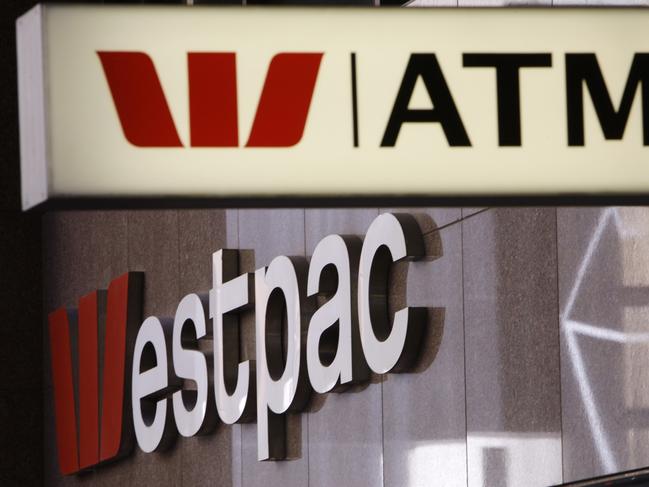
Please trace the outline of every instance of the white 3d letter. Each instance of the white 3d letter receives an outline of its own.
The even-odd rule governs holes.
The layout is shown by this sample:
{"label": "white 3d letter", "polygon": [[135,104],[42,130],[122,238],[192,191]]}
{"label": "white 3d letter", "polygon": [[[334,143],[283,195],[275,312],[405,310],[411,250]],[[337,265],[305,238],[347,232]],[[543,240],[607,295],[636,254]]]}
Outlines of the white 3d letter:
{"label": "white 3d letter", "polygon": [[[213,288],[210,292],[210,316],[214,322],[214,384],[216,404],[220,418],[224,423],[229,424],[249,419],[250,414],[254,415],[254,405],[247,405],[250,386],[254,386],[250,361],[239,362],[239,326],[237,318],[230,313],[250,304],[249,290],[252,280],[251,274],[244,274],[234,278],[238,270],[238,250],[219,250],[212,255]],[[229,394],[225,383],[236,384],[233,392]]]}
{"label": "white 3d letter", "polygon": [[413,365],[416,357],[426,320],[426,310],[422,308],[403,308],[395,313],[392,326],[388,323],[387,292],[389,269],[391,264],[402,259],[423,257],[424,253],[423,239],[417,223],[411,215],[382,214],[373,221],[368,230],[363,245],[360,259],[358,293],[359,327],[362,346],[366,360],[372,371],[381,374],[391,371],[400,372]]}
{"label": "white 3d letter", "polygon": [[[272,260],[267,269],[261,268],[255,272],[256,353],[257,361],[257,412],[258,434],[258,460],[283,459],[286,455],[285,432],[285,418],[283,414],[290,409],[298,410],[304,407],[310,395],[310,390],[305,369],[300,367],[303,344],[302,335],[302,316],[303,308],[298,278],[294,264],[288,257],[280,256]],[[284,303],[286,312],[287,337],[283,347],[282,329]],[[286,352],[286,361],[283,365],[283,348]],[[302,274],[305,266],[298,262]]]}
{"label": "white 3d letter", "polygon": [[[216,422],[213,403],[208,398],[210,389],[208,381],[208,375],[207,362],[204,354],[194,348],[198,348],[197,341],[207,335],[205,309],[199,296],[195,294],[189,294],[182,299],[178,305],[174,321],[172,346],[174,370],[178,378],[192,380],[196,383],[196,391],[187,391],[179,390],[173,394],[173,411],[178,430],[182,436],[190,437],[198,433],[204,433],[212,429]],[[190,327],[194,329],[188,344],[186,340],[186,334]],[[184,400],[190,396],[195,396],[195,401]],[[193,406],[188,406],[185,402],[194,402]]]}
{"label": "white 3d letter", "polygon": [[164,334],[170,334],[170,326],[165,330],[159,319],[153,316],[146,319],[142,324],[138,333],[134,350],[132,376],[132,407],[134,428],[138,444],[144,452],[151,452],[165,447],[173,437],[174,430],[172,422],[167,419],[171,414],[170,402],[164,397],[168,392],[171,384],[167,348],[168,338]]}
{"label": "white 3d letter", "polygon": [[[356,302],[351,299],[356,290],[356,271],[358,264],[360,241],[354,238],[329,235],[319,242],[314,251],[309,267],[307,293],[309,297],[319,294],[330,295],[335,292],[313,315],[309,324],[307,343],[307,361],[309,378],[314,390],[320,393],[329,392],[338,385],[368,379],[368,370],[360,349],[357,324]],[[337,339],[331,328],[337,324],[338,328]]]}

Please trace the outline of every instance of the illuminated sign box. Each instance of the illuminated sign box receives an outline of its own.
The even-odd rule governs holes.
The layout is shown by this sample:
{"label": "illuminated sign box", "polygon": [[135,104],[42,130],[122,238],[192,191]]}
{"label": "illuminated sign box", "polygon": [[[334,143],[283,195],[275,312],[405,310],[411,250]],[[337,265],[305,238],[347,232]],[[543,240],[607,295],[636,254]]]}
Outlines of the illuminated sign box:
{"label": "illuminated sign box", "polygon": [[649,190],[649,12],[638,9],[466,9],[252,8],[141,6],[37,6],[17,21],[23,208],[30,208],[51,199],[195,199],[385,197],[439,198],[592,195],[643,196]]}

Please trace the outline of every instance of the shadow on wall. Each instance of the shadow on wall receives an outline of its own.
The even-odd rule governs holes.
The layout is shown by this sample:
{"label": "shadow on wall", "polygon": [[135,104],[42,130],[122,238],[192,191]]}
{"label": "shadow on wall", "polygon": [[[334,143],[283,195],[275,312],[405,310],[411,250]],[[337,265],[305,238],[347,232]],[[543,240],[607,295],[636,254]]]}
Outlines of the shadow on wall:
{"label": "shadow on wall", "polygon": [[[405,375],[425,373],[433,363],[441,345],[444,331],[445,309],[441,307],[430,307],[428,311],[426,327],[422,341],[419,357],[414,367],[406,374],[401,374],[394,380],[401,380]],[[301,443],[303,437],[301,415],[320,411],[334,392],[319,394],[314,392],[305,410],[294,414],[288,413],[286,423],[287,445],[287,460],[302,459],[306,446]],[[392,265],[388,280],[388,307],[389,321],[391,324],[395,311],[413,303],[407,303],[407,279],[409,262],[402,262]],[[426,252],[426,256],[420,263],[427,266],[443,256],[442,241],[434,221],[426,214],[415,215],[422,230],[426,233],[424,237]],[[253,309],[241,313],[241,360],[255,360],[255,314]],[[376,384],[388,380],[388,376],[371,374],[370,381],[349,387],[340,394],[353,394],[363,391],[372,383]],[[254,250],[241,250],[241,272],[254,272],[256,265]],[[356,442],[351,430],[349,438],[336,438],[341,442]],[[283,334],[286,335],[286,309],[283,309]],[[361,240],[364,235],[357,235]],[[306,336],[302,337],[306,344]]]}
{"label": "shadow on wall", "polygon": [[469,486],[539,486],[560,482],[562,478],[561,435],[561,408],[559,351],[556,225],[556,211],[552,208],[491,209],[463,222],[463,245],[467,431],[467,470]]}
{"label": "shadow on wall", "polygon": [[646,377],[649,366],[649,230],[647,209],[640,208],[558,209],[558,225],[555,231],[554,209],[498,209],[464,222],[464,272],[467,396],[467,448],[469,485],[548,485],[642,467],[649,464],[649,392]]}
{"label": "shadow on wall", "polygon": [[649,390],[646,379],[649,368],[649,233],[647,208],[608,208],[595,211],[566,211],[565,222],[577,230],[577,236],[566,236],[565,263],[570,273],[562,282],[562,362],[564,381],[564,457],[566,481],[643,467],[649,464]]}

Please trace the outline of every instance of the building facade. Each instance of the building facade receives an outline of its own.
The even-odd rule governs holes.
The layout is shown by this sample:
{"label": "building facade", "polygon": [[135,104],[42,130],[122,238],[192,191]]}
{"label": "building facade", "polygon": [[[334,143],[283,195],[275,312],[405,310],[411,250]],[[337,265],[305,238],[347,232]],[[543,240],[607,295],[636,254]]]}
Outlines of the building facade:
{"label": "building facade", "polygon": [[[251,250],[244,263],[248,271],[268,264],[275,255],[310,256],[317,241],[331,233],[362,235],[379,212],[396,211],[414,214],[425,236],[427,260],[393,266],[391,302],[430,308],[428,328],[419,363],[411,373],[374,376],[369,383],[346,392],[315,395],[304,414],[289,415],[289,461],[257,462],[255,424],[222,425],[205,437],[181,438],[165,453],[144,454],[136,447],[133,456],[89,473],[62,478],[57,469],[51,386],[45,385],[45,477],[47,484],[138,485],[409,485],[418,486],[441,485],[549,485],[647,466],[645,389],[646,303],[648,216],[644,207],[610,208],[384,208],[83,211],[50,213],[44,216],[45,308],[75,307],[78,297],[106,285],[113,277],[129,270],[145,272],[144,315],[172,316],[181,297],[190,292],[207,292],[211,287],[210,255],[221,247]],[[250,312],[242,318],[243,358],[255,358],[254,322]],[[47,358],[43,381],[50,384]]]}
{"label": "building facade", "polygon": [[[42,215],[43,356],[43,476],[44,485],[129,485],[310,486],[549,486],[649,466],[649,387],[645,386],[649,337],[649,212],[646,207],[538,207],[430,208],[308,207],[280,208],[101,210],[48,211]],[[287,415],[288,460],[258,462],[256,424],[219,425],[207,435],[178,439],[165,452],[143,453],[136,445],[131,455],[76,475],[61,476],[57,459],[54,402],[47,314],[60,307],[76,308],[80,297],[108,286],[112,279],[128,271],[144,272],[143,316],[173,317],[179,300],[188,293],[207,293],[212,286],[211,255],[222,247],[242,250],[241,271],[252,272],[280,255],[310,258],[318,241],[330,234],[364,236],[373,219],[384,212],[413,214],[425,239],[426,255],[422,260],[390,266],[390,310],[406,305],[428,308],[426,331],[416,366],[406,373],[373,375],[368,382],[340,392],[314,395],[303,413]],[[413,0],[409,6],[547,6],[568,4],[560,1],[517,2]],[[256,359],[254,310],[241,314],[241,359]],[[610,2],[605,4],[642,6],[648,2]],[[572,1],[574,7],[606,3]]]}

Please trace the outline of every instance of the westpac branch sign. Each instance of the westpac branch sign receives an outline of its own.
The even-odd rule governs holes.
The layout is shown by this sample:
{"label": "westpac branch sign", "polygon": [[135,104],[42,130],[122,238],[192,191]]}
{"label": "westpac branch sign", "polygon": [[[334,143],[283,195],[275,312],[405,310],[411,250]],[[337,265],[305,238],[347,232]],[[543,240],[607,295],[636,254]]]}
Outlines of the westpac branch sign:
{"label": "westpac branch sign", "polygon": [[[285,413],[303,411],[313,393],[341,392],[351,385],[368,381],[371,373],[406,372],[415,364],[422,342],[427,313],[426,308],[406,307],[388,315],[389,268],[393,262],[422,258],[425,252],[422,233],[412,215],[386,213],[374,219],[363,240],[350,236],[330,235],[319,241],[310,260],[279,256],[253,273],[239,273],[238,250],[220,249],[212,255],[212,288],[207,295],[189,294],[182,298],[172,319],[150,316],[142,320],[142,273],[131,272],[115,278],[106,291],[95,291],[80,298],[76,310],[57,309],[48,315],[59,466],[62,474],[71,474],[117,460],[131,452],[135,441],[144,452],[154,452],[170,446],[177,433],[185,437],[212,432],[218,420],[226,424],[256,421],[258,460],[283,460],[286,456]],[[256,360],[239,360],[239,312],[254,309]],[[198,342],[212,341],[211,353],[202,352]]]}
{"label": "westpac branch sign", "polygon": [[320,8],[294,9],[77,6],[38,6],[18,20],[18,46],[23,196],[24,209],[56,198],[218,198],[411,196],[418,197],[569,195],[645,195],[649,187],[648,143],[649,139],[649,38],[645,33],[649,11],[629,9],[573,10],[342,9]]}

